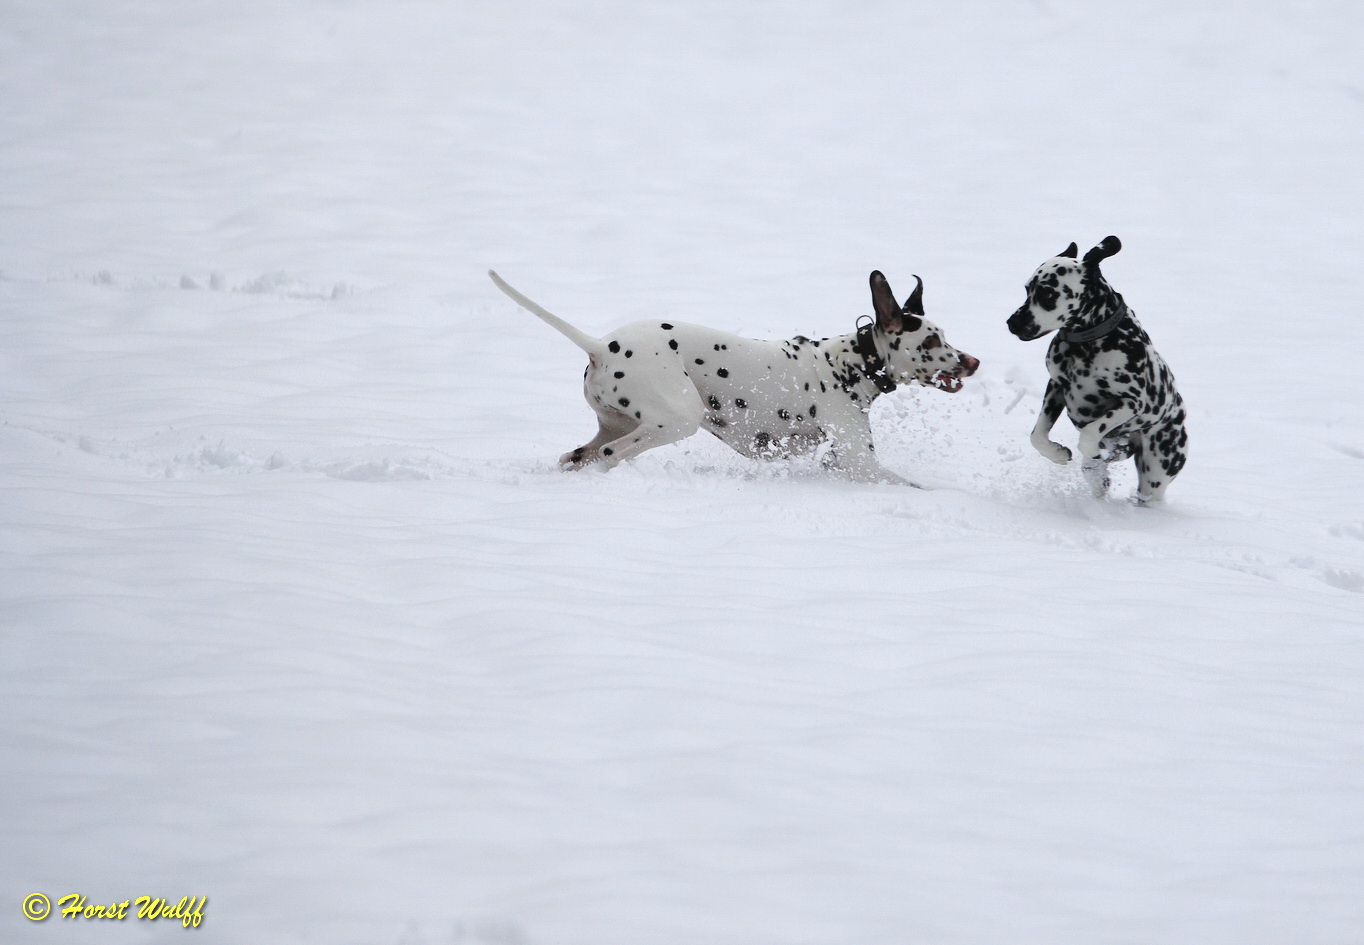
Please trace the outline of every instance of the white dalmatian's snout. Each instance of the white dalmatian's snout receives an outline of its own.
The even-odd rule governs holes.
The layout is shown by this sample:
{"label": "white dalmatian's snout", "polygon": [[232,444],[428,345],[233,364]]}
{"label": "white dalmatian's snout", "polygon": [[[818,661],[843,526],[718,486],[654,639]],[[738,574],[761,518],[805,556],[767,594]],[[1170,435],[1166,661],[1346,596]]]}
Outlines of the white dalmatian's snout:
{"label": "white dalmatian's snout", "polygon": [[896,305],[893,294],[878,271],[872,274],[873,298],[877,313],[876,327],[886,346],[888,366],[896,373],[900,383],[916,383],[950,393],[959,392],[963,386],[963,379],[973,375],[980,366],[979,360],[949,344],[940,328],[924,316],[922,279],[915,275],[916,286],[902,307]]}

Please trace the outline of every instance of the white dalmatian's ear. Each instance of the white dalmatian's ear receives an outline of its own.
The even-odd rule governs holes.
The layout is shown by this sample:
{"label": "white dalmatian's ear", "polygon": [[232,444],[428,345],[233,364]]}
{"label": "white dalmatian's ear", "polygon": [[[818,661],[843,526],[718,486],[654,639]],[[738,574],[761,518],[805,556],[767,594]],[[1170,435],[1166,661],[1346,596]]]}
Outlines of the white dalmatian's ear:
{"label": "white dalmatian's ear", "polygon": [[1101,261],[1118,253],[1123,245],[1116,236],[1109,235],[1099,244],[1085,254],[1083,261],[1087,267],[1096,267]]}
{"label": "white dalmatian's ear", "polygon": [[902,329],[909,332],[917,331],[922,325],[922,321],[925,315],[923,304],[923,280],[915,274],[916,286],[907,299],[902,310]]}
{"label": "white dalmatian's ear", "polygon": [[872,271],[869,278],[877,328],[886,333],[900,333],[903,329],[903,315],[901,307],[897,302],[887,280],[880,271]]}
{"label": "white dalmatian's ear", "polygon": [[1058,256],[1067,258],[1076,259],[1078,256],[1078,247],[1076,243],[1072,241],[1065,251],[1061,252]]}

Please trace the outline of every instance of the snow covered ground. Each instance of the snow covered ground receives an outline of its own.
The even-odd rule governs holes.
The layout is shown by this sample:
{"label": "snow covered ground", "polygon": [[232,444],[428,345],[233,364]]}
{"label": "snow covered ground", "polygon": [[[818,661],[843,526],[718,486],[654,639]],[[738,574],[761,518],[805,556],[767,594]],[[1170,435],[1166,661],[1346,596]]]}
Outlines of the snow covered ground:
{"label": "snow covered ground", "polygon": [[[413,0],[6,0],[0,8],[0,938],[7,942],[407,945],[1358,944],[1364,929],[1364,379],[1360,262],[1364,255],[1364,16],[1357,4],[989,2],[424,3]],[[560,474],[552,462],[594,430],[580,391],[581,353],[495,291],[488,267],[589,332],[659,315],[764,337],[841,334],[870,308],[865,276],[879,267],[902,292],[921,273],[929,315],[984,366],[961,394],[904,390],[878,401],[873,420],[885,464],[937,487],[928,493],[826,480],[804,466],[758,466],[699,436],[609,473]],[[1175,371],[1191,410],[1192,461],[1160,510],[1129,507],[1130,471],[1104,503],[1026,443],[1045,378],[1042,344],[1018,343],[1003,328],[1033,267],[1074,239],[1088,247],[1111,232],[1126,245],[1105,267]],[[32,892],[110,902],[142,896],[208,896],[204,924],[24,919],[20,901]]]}

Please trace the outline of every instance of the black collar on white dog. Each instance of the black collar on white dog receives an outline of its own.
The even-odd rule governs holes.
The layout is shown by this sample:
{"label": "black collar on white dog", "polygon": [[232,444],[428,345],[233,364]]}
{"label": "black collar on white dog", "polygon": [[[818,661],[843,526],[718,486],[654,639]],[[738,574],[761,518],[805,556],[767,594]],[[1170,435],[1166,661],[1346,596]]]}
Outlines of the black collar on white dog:
{"label": "black collar on white dog", "polygon": [[1076,331],[1062,328],[1058,333],[1059,340],[1071,343],[1080,343],[1092,341],[1109,333],[1115,329],[1121,321],[1127,317],[1129,311],[1125,304],[1120,304],[1110,316],[1097,325],[1090,328]]}
{"label": "black collar on white dog", "polygon": [[862,372],[873,381],[877,388],[883,393],[888,393],[897,389],[897,383],[886,370],[886,361],[878,354],[874,341],[874,323],[859,324],[856,335],[855,349],[862,356],[864,363],[861,368]]}

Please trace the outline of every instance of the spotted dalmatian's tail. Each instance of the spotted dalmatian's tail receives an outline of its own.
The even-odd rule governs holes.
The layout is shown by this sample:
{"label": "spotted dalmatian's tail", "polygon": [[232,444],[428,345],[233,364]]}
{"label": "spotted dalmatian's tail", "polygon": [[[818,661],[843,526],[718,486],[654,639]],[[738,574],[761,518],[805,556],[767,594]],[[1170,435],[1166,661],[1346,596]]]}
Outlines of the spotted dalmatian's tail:
{"label": "spotted dalmatian's tail", "polygon": [[541,319],[561,333],[590,355],[597,355],[605,352],[606,346],[601,340],[586,334],[550,312],[509,285],[494,270],[489,270],[489,276],[498,287],[515,302]]}

